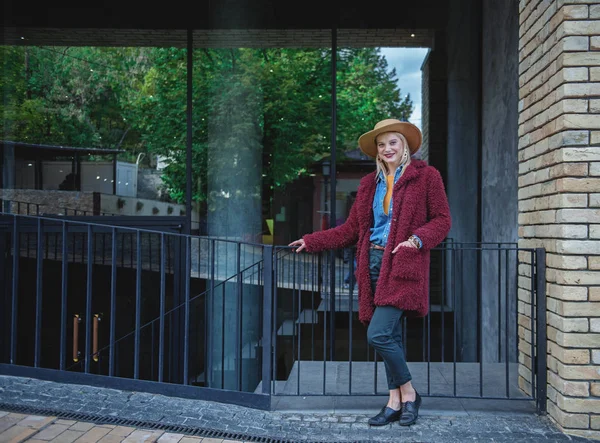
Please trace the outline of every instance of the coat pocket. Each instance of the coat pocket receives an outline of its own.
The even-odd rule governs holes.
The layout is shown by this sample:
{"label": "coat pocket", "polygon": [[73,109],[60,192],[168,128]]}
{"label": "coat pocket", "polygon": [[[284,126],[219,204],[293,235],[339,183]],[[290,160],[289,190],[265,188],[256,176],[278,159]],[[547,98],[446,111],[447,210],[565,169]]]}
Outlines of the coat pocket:
{"label": "coat pocket", "polygon": [[403,280],[420,280],[424,277],[425,271],[423,267],[424,259],[424,252],[420,249],[409,247],[402,247],[393,255],[391,275],[396,279]]}

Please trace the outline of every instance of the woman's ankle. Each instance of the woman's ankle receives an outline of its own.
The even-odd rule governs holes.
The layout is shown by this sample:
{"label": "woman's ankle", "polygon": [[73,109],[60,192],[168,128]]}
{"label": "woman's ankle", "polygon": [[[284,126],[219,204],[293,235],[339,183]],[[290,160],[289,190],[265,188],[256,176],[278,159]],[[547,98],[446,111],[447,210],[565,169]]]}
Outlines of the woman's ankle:
{"label": "woman's ankle", "polygon": [[401,400],[392,400],[390,399],[387,404],[387,408],[388,407],[395,410],[399,410],[401,407]]}
{"label": "woman's ankle", "polygon": [[399,388],[395,388],[397,389],[390,389],[389,394],[389,396],[387,406],[395,410],[399,410],[401,408],[402,400],[402,396],[401,392]]}
{"label": "woman's ankle", "polygon": [[416,391],[410,382],[401,387],[400,390],[402,396],[402,400],[403,402],[410,401],[414,401],[416,397]]}

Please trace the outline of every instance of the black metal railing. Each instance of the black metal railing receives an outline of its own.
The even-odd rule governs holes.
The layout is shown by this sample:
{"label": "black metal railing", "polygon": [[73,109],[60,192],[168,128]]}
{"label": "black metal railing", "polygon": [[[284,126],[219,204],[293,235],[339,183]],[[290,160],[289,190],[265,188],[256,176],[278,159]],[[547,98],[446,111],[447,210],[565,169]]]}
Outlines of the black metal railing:
{"label": "black metal railing", "polygon": [[[494,399],[537,400],[539,410],[545,409],[545,345],[546,339],[545,316],[545,250],[518,248],[515,243],[463,243],[447,240],[431,251],[429,315],[421,318],[402,318],[403,343],[415,387],[426,396]],[[384,364],[367,344],[365,326],[358,321],[358,294],[352,277],[344,284],[348,275],[352,276],[355,264],[352,258],[344,260],[342,253],[296,254],[286,247],[276,247],[275,251],[273,297],[274,366],[271,394],[276,395],[314,396],[387,395]],[[529,341],[520,336],[518,303],[520,299],[528,301],[528,319],[536,319]],[[537,360],[527,368],[519,363],[519,348],[529,347],[528,355]],[[528,283],[524,283],[519,267],[526,263]],[[329,270],[335,268],[333,283]]]}
{"label": "black metal railing", "polygon": [[[43,235],[43,251],[44,259],[55,260],[62,260],[62,248],[63,238],[68,243],[66,251],[68,262],[86,264],[90,255],[93,264],[109,265],[112,258],[111,248],[112,234],[105,229],[97,229],[92,231],[91,254],[88,253],[87,231],[71,221],[66,223],[72,227],[64,238],[61,230],[54,225],[46,223]],[[118,267],[136,268],[137,264],[137,256],[138,242],[137,231],[123,229],[116,232],[117,239],[116,258]],[[158,271],[160,266],[157,254],[160,250],[161,237],[157,232],[145,231],[140,233],[140,246],[142,253],[140,260],[143,269]],[[29,224],[25,223],[21,230],[19,238],[21,256],[28,258],[35,258],[37,249],[37,231]],[[173,272],[174,259],[171,245],[172,239],[169,235],[166,240],[167,245],[166,262],[166,268],[169,272]]]}
{"label": "black metal railing", "polygon": [[35,203],[23,201],[6,199],[0,199],[0,211],[5,212],[18,214],[33,215],[41,215],[40,207],[46,206],[39,203]]}
{"label": "black metal railing", "polygon": [[114,226],[64,218],[39,217],[14,214],[1,214],[0,243],[3,287],[8,289],[3,298],[1,362],[16,367],[26,367],[117,378],[254,393],[260,382],[262,360],[270,348],[262,348],[262,327],[263,277],[263,245],[226,239],[202,237],[124,226]]}
{"label": "black metal railing", "polygon": [[[296,254],[289,248],[222,238],[188,235],[161,230],[90,222],[77,219],[0,213],[0,263],[4,308],[1,320],[0,373],[50,370],[73,378],[78,374],[116,381],[125,389],[173,389],[174,384],[181,387],[180,395],[198,396],[198,388],[214,399],[262,407],[270,396],[312,396],[387,395],[383,362],[367,344],[365,327],[358,319],[358,300],[352,251],[329,251],[318,254]],[[430,278],[430,312],[426,317],[402,319],[403,343],[416,388],[425,396],[535,400],[540,411],[545,410],[545,262],[543,249],[523,249],[512,243],[458,243],[450,239],[431,251]],[[159,385],[138,385],[145,380]]]}
{"label": "black metal railing", "polygon": [[57,215],[74,216],[119,216],[120,214],[109,212],[104,211],[100,211],[86,210],[78,208],[63,207],[62,209],[63,213]]}
{"label": "black metal railing", "polygon": [[47,216],[51,215],[70,216],[116,216],[121,215],[116,213],[104,211],[97,211],[85,209],[68,207],[66,206],[62,207],[60,211],[57,209],[56,205],[8,199],[0,199],[0,206],[1,212],[25,215],[43,215]]}

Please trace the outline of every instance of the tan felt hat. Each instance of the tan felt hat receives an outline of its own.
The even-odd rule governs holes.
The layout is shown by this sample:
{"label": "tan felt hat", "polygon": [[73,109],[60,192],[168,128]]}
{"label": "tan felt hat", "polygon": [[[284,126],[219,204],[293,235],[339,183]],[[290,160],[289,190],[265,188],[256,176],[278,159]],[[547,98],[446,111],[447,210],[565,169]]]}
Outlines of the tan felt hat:
{"label": "tan felt hat", "polygon": [[375,158],[377,154],[376,137],[380,134],[387,132],[397,132],[403,135],[406,139],[408,143],[411,155],[415,154],[421,146],[422,142],[422,134],[418,127],[411,123],[402,121],[395,119],[386,119],[379,122],[375,125],[374,129],[361,135],[358,141],[360,149],[367,155],[373,158]]}

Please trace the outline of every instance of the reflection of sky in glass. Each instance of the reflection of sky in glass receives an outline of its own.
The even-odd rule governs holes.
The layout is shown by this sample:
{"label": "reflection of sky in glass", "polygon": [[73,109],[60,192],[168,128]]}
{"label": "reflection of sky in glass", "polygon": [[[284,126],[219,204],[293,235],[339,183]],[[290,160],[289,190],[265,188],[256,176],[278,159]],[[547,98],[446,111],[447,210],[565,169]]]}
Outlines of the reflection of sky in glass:
{"label": "reflection of sky in glass", "polygon": [[381,48],[381,54],[385,56],[388,64],[389,69],[396,68],[396,75],[402,95],[409,93],[414,105],[414,109],[409,121],[421,128],[421,68],[423,61],[430,48]]}

